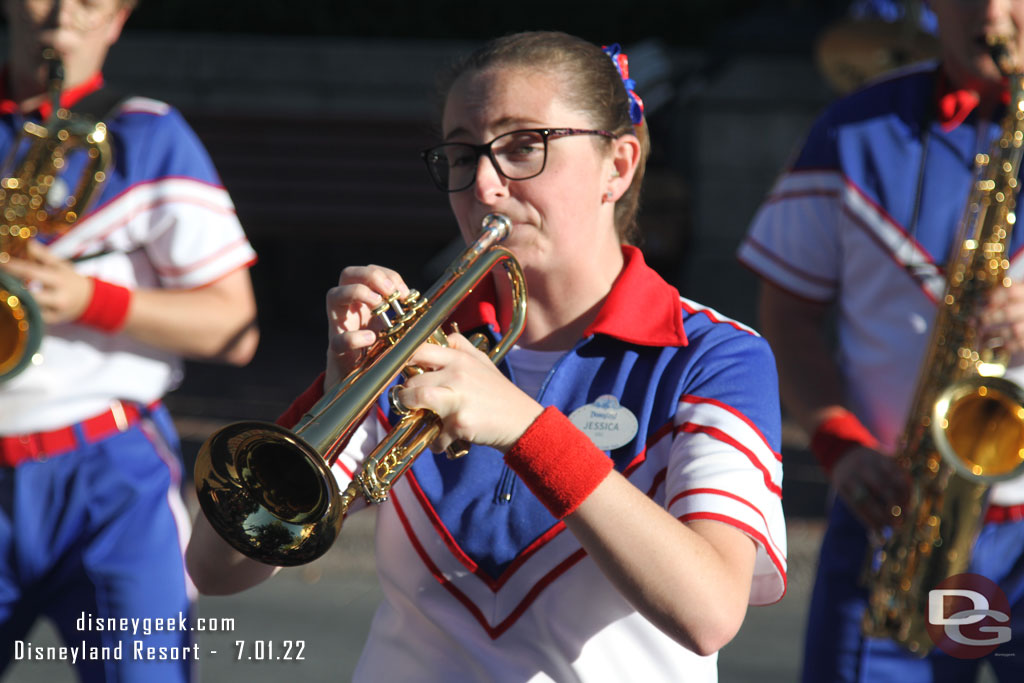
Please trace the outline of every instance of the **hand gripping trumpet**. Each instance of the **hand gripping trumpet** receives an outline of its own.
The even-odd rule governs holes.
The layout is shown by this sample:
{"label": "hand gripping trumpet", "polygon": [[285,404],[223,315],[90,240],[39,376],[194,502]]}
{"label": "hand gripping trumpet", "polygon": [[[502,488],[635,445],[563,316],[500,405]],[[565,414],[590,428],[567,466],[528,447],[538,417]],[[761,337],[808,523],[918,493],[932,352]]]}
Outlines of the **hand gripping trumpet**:
{"label": "hand gripping trumpet", "polygon": [[[47,49],[43,56],[49,67],[49,94],[53,111],[45,125],[27,121],[0,172],[0,262],[24,255],[28,241],[38,234],[60,234],[68,230],[88,207],[105,179],[112,157],[105,124],[73,114],[60,106],[59,99],[63,83],[63,65],[53,49]],[[27,368],[39,348],[43,335],[43,325],[38,305],[18,279],[0,271],[0,384]],[[60,201],[51,201],[50,193],[70,154],[77,149],[84,149],[88,157],[75,189]]]}
{"label": "hand gripping trumpet", "polygon": [[[347,508],[360,495],[373,504],[385,501],[392,486],[440,431],[441,420],[427,409],[406,410],[391,396],[391,402],[401,419],[370,455],[343,493],[330,469],[348,439],[384,391],[401,372],[408,377],[421,371],[407,361],[423,343],[448,344],[440,326],[483,278],[500,262],[512,284],[512,321],[505,336],[489,351],[481,334],[470,340],[497,364],[520,335],[525,324],[526,290],[522,270],[510,251],[499,245],[512,228],[507,217],[491,213],[483,219],[482,235],[459,256],[423,297],[413,290],[402,302],[393,295],[374,311],[386,326],[357,368],[327,392],[290,431],[273,423],[249,421],[232,424],[214,433],[199,450],[194,475],[200,506],[213,528],[240,553],[265,564],[291,566],[307,563],[327,552],[339,534]],[[449,457],[460,457],[464,452],[449,451]]]}

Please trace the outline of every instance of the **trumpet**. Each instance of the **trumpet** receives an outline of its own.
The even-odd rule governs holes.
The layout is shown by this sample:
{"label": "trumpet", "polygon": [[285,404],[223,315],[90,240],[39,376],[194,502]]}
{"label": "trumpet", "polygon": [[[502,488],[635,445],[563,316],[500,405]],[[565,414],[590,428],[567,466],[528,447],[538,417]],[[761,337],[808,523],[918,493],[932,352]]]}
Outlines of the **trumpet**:
{"label": "trumpet", "polygon": [[[394,293],[373,311],[384,327],[358,366],[318,401],[291,431],[273,423],[246,421],[231,424],[212,434],[200,448],[193,474],[200,506],[214,530],[235,549],[254,560],[275,566],[292,566],[310,562],[325,553],[335,542],[350,504],[360,496],[373,505],[386,501],[391,488],[441,430],[440,418],[426,409],[406,410],[391,391],[389,399],[400,420],[368,457],[343,493],[330,469],[347,441],[388,386],[402,373],[406,378],[423,371],[408,360],[423,343],[448,344],[441,327],[453,311],[499,262],[510,280],[512,320],[506,333],[491,349],[484,335],[475,335],[469,340],[498,364],[519,337],[525,325],[526,287],[522,268],[510,251],[499,244],[508,234],[512,225],[507,217],[491,213],[483,219],[481,236],[450,265],[442,276],[422,298],[414,289],[401,301]],[[467,450],[461,447],[448,450],[448,457],[461,457]]]}
{"label": "trumpet", "polygon": [[[54,50],[46,49],[43,55],[48,67],[48,90],[53,110],[45,125],[27,122],[0,170],[0,262],[24,255],[29,240],[39,234],[61,234],[69,229],[88,208],[106,178],[113,157],[105,125],[71,113],[60,107],[60,95],[63,85],[63,64]],[[18,279],[0,271],[0,383],[16,376],[31,364],[41,344],[44,329],[38,305]],[[75,189],[59,202],[50,201],[50,194],[69,154],[75,149],[84,149],[88,159]]]}

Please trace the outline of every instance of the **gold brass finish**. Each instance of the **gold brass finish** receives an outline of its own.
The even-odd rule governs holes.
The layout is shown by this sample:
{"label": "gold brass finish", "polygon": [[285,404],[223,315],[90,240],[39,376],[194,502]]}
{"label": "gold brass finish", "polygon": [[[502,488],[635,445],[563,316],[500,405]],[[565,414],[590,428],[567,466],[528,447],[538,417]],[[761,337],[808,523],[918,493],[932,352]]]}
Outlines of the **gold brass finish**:
{"label": "gold brass finish", "polygon": [[[372,504],[386,501],[390,489],[440,431],[441,420],[431,411],[394,406],[402,418],[370,455],[343,493],[330,469],[346,442],[390,383],[402,372],[406,378],[422,370],[408,364],[409,358],[425,342],[448,345],[441,327],[452,312],[499,262],[504,267],[512,288],[512,321],[505,336],[490,351],[477,335],[470,340],[498,364],[525,327],[526,287],[521,267],[510,251],[499,245],[512,228],[507,217],[492,213],[484,218],[481,236],[458,257],[425,295],[412,291],[403,301],[393,295],[374,311],[384,328],[359,365],[304,415],[291,432],[275,424],[252,421],[234,423],[214,433],[200,448],[194,474],[200,506],[213,528],[240,553],[265,564],[291,566],[310,562],[325,553],[335,541],[349,505],[360,495]],[[463,443],[449,448],[449,457],[461,457]]]}
{"label": "gold brass finish", "polygon": [[[54,50],[48,49],[43,53],[49,69],[49,94],[53,110],[45,126],[27,121],[0,171],[0,262],[24,255],[29,240],[38,235],[51,235],[66,232],[88,208],[106,178],[112,156],[105,124],[71,113],[60,107],[59,100],[63,82],[63,65]],[[18,279],[0,271],[0,383],[9,380],[28,367],[41,345],[44,328],[38,306]],[[56,208],[50,207],[47,200],[69,153],[82,148],[89,158],[75,188]]]}
{"label": "gold brass finish", "polygon": [[977,180],[972,187],[956,244],[960,245],[949,265],[945,295],[941,301],[906,426],[895,457],[909,472],[912,487],[908,503],[897,510],[890,536],[872,550],[864,577],[870,600],[862,622],[865,635],[893,639],[922,657],[934,646],[927,631],[928,592],[947,577],[966,571],[981,523],[988,491],[993,482],[1020,474],[1024,455],[1024,389],[1001,377],[1008,361],[1001,349],[983,344],[977,334],[977,316],[992,290],[1009,285],[1005,256],[1015,221],[1016,196],[1024,136],[1024,94],[1021,71],[1010,64],[1005,40],[993,45],[993,58],[1010,80],[1011,101],[998,138],[988,155],[979,155]]}

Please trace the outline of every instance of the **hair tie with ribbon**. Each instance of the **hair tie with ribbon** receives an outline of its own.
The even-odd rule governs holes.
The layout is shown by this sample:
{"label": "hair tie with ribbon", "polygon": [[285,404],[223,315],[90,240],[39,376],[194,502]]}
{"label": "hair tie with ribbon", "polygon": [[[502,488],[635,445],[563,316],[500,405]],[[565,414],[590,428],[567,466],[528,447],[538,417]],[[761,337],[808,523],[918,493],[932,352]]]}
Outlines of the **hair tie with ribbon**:
{"label": "hair tie with ribbon", "polygon": [[641,99],[635,92],[635,81],[629,77],[628,62],[627,55],[621,51],[621,46],[617,43],[607,46],[603,46],[602,50],[610,57],[623,82],[630,100],[629,109],[630,119],[634,125],[638,125],[642,122],[644,105]]}

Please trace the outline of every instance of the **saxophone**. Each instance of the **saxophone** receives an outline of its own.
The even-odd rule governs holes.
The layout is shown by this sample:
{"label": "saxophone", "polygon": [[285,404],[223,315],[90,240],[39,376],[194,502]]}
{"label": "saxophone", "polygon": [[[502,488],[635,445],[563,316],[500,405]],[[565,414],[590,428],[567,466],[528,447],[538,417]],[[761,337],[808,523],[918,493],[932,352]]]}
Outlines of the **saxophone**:
{"label": "saxophone", "polygon": [[[89,207],[105,180],[113,158],[105,124],[70,112],[60,106],[60,96],[63,86],[63,65],[55,50],[49,48],[42,53],[48,70],[48,91],[52,112],[44,126],[28,120],[12,145],[6,159],[0,165],[0,263],[5,263],[13,257],[23,257],[29,241],[39,235],[61,234],[69,229]],[[24,285],[11,275],[0,271],[0,384],[12,379],[38,360],[44,329],[40,308]],[[51,207],[50,194],[69,156],[76,151],[84,151],[88,158],[72,192]]]}
{"label": "saxophone", "polygon": [[1009,286],[1009,241],[1015,221],[1015,209],[1024,140],[1024,94],[1021,71],[1011,64],[1006,38],[992,45],[993,58],[1010,83],[1010,102],[998,136],[989,153],[977,155],[977,175],[970,192],[947,275],[946,288],[922,366],[909,417],[895,457],[910,474],[911,492],[906,507],[891,510],[895,522],[887,537],[874,542],[864,575],[869,600],[862,624],[864,635],[892,639],[922,657],[934,646],[927,632],[928,593],[942,580],[967,570],[973,544],[982,524],[988,490],[993,482],[1017,475],[1024,456],[1024,390],[1002,377],[1009,359],[997,347],[986,347],[977,336],[976,316],[993,288]]}

